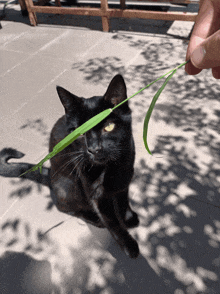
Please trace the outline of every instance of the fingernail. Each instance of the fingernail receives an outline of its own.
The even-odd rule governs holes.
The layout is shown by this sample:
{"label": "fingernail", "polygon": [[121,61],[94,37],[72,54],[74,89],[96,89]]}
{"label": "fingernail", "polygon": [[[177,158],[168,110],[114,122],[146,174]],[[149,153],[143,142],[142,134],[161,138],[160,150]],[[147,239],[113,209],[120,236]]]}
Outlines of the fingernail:
{"label": "fingernail", "polygon": [[199,47],[193,51],[192,55],[191,56],[191,61],[193,64],[194,65],[197,67],[199,67],[203,62],[206,52],[205,48],[201,46]]}

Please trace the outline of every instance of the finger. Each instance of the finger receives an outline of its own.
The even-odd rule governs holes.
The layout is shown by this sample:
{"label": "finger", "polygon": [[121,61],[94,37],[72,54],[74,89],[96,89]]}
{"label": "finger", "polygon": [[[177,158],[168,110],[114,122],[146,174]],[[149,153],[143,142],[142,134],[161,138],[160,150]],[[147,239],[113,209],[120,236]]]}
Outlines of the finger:
{"label": "finger", "polygon": [[[204,41],[204,39],[194,36],[193,40],[192,38],[188,46],[186,57],[186,60],[189,60],[193,51],[192,48],[195,47],[196,47]],[[192,63],[190,59],[190,62],[185,65],[185,70],[188,74],[193,75],[195,75],[201,72],[203,70],[196,68]]]}
{"label": "finger", "polygon": [[[211,0],[205,0],[200,8],[190,40],[188,47],[186,56],[186,60],[189,60],[193,51],[207,38],[218,30],[220,26],[220,10],[219,1]],[[198,69],[190,62],[185,66],[186,73],[194,75],[202,71]]]}
{"label": "finger", "polygon": [[203,69],[212,68],[220,66],[220,58],[219,54],[220,48],[220,30],[215,33],[209,37],[198,46],[193,52],[190,59],[192,64],[197,68]]}
{"label": "finger", "polygon": [[220,67],[216,67],[212,69],[212,73],[214,78],[216,79],[220,79]]}

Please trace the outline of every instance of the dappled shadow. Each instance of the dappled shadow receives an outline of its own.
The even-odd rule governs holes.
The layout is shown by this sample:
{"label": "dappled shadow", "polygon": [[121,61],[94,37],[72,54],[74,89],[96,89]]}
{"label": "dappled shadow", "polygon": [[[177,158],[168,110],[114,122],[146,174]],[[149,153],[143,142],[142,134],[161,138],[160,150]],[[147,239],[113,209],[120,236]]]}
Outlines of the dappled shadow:
{"label": "dappled shadow", "polygon": [[[139,55],[131,64],[129,60],[127,64],[125,64],[121,57],[112,55],[104,58],[99,58],[99,57],[90,59],[83,62],[73,64],[73,69],[77,69],[83,73],[85,80],[89,83],[101,84],[106,86],[114,75],[118,73],[122,74],[125,79],[128,89],[132,89],[131,95],[134,93],[173,68],[174,68],[184,61],[187,44],[184,40],[173,38],[154,36],[143,36],[135,34],[118,32],[120,33],[112,34],[111,46],[114,47],[114,42],[116,46],[122,46],[126,49],[130,47],[137,50],[137,54],[139,51]],[[144,94],[146,101],[146,93],[155,92],[161,83],[159,81],[146,91],[139,94],[139,98],[134,100],[136,104],[138,103],[142,106],[143,104],[142,97]],[[179,87],[172,87],[173,90],[180,91]],[[182,79],[176,83],[183,84]],[[192,86],[189,81],[188,87]],[[200,85],[194,86],[198,89]]]}
{"label": "dappled shadow", "polygon": [[[40,119],[29,119],[26,121],[27,122],[18,128],[21,129],[31,129],[31,130],[36,132],[40,135],[49,138],[50,132],[48,129],[47,125],[44,123],[42,118],[38,118]],[[48,146],[48,142],[45,142],[46,146]]]}
{"label": "dappled shadow", "polygon": [[[14,168],[15,172],[17,171],[17,177],[13,176],[9,183],[11,187],[9,194],[9,198],[16,198],[23,199],[33,194],[31,193],[40,194],[44,195],[43,185],[49,185],[49,183],[46,183],[46,180],[36,180],[34,172],[30,173],[29,174],[32,181],[30,181],[24,178],[19,178],[20,175],[15,166]],[[37,119],[28,119],[23,125],[19,126],[19,130],[25,130],[29,131],[31,136],[35,135],[43,137],[43,143],[42,145],[48,149],[49,145],[49,141],[50,133],[47,126],[44,122],[42,118]],[[8,165],[3,165],[3,170],[6,175],[8,173],[7,177],[10,177],[11,173],[9,168],[10,164],[18,164],[24,162],[23,157],[19,158],[12,157],[9,158]],[[47,211],[53,209],[53,203],[51,198],[49,193],[49,195],[45,195],[43,196],[49,200],[46,206]],[[17,151],[20,154],[20,150],[14,150],[15,155]],[[33,164],[35,162],[27,162]],[[0,175],[1,177],[1,172]]]}
{"label": "dappled shadow", "polygon": [[95,84],[100,83],[103,79],[106,81],[110,81],[113,75],[115,74],[115,75],[119,73],[123,74],[124,70],[124,68],[120,59],[121,58],[113,57],[108,57],[106,58],[102,58],[90,59],[82,66],[82,62],[73,65],[72,69],[78,69],[86,76],[84,77],[88,82],[97,83]]}
{"label": "dappled shadow", "polygon": [[[219,197],[220,185],[220,165],[219,109],[220,105],[218,100],[219,84],[211,78],[211,73],[206,71],[195,77],[186,76],[180,69],[167,86],[162,101],[158,101],[151,119],[151,127],[156,130],[163,125],[163,131],[157,131],[154,148],[152,148],[153,158],[149,163],[147,153],[136,163],[137,167],[133,184],[136,188],[137,202],[133,197],[134,207],[147,217],[142,217],[142,229],[139,234],[139,243],[148,248],[148,256],[163,273],[173,287],[181,293],[218,293],[220,284],[219,244],[220,240],[220,201]],[[145,100],[137,98],[139,105],[135,103],[134,124],[142,120],[148,108]]]}
{"label": "dappled shadow", "polygon": [[[187,293],[191,294],[198,293],[219,293],[220,281],[220,257],[219,253],[220,231],[220,202],[219,198],[220,184],[220,145],[219,126],[220,122],[219,83],[211,77],[211,71],[205,70],[197,76],[189,76],[180,68],[168,84],[158,101],[153,112],[149,127],[154,138],[153,144],[149,135],[148,141],[154,156],[150,158],[147,152],[139,154],[143,149],[137,145],[137,158],[134,178],[131,187],[131,202],[134,210],[138,212],[141,222],[140,226],[135,231],[135,236],[145,257],[156,271],[167,283],[171,289],[170,293],[180,294]],[[119,41],[140,51],[139,57],[128,65],[118,56],[109,56],[105,58],[95,58],[76,66],[82,72],[87,83],[100,83],[106,86],[109,82],[109,78],[114,76],[117,72],[123,74],[130,95],[184,61],[187,45],[185,40],[155,36],[150,38],[123,33],[116,33],[111,37],[115,42]],[[151,100],[162,83],[160,81],[130,101],[133,117],[134,136],[143,126],[143,122]]]}
{"label": "dappled shadow", "polygon": [[39,254],[43,252],[44,248],[44,243],[49,244],[49,240],[45,234],[41,229],[33,229],[31,224],[27,221],[19,217],[10,217],[5,220],[2,224],[0,230],[1,228],[1,232],[0,247],[4,246],[8,250],[13,250],[19,246],[20,250],[25,252],[29,254]]}
{"label": "dappled shadow", "polygon": [[[52,288],[55,294],[80,293],[100,293],[103,291],[108,294],[113,293],[123,293],[132,294],[135,290],[139,293],[148,294],[154,293],[158,294],[163,293],[170,293],[163,281],[152,269],[148,264],[146,260],[141,256],[136,260],[129,259],[119,248],[114,242],[110,244],[107,251],[100,247],[100,242],[95,235],[86,237],[86,236],[78,238],[77,242],[73,240],[73,245],[68,245],[68,243],[62,243],[61,237],[55,239],[48,234],[50,232],[35,231],[26,221],[15,219],[6,222],[2,227],[0,246],[5,245],[6,253],[2,256],[0,261],[1,265],[0,276],[0,289],[4,289],[5,293],[51,293]],[[69,228],[67,229],[71,235],[76,228]],[[11,240],[15,240],[17,237],[17,242],[8,242]],[[60,231],[54,233],[59,237]],[[25,230],[25,236],[21,234]]]}
{"label": "dappled shadow", "polygon": [[148,167],[144,159],[140,163],[140,168],[136,170],[134,182],[141,194],[142,201],[135,204],[136,210],[145,208],[147,217],[142,220],[142,225],[145,229],[145,236],[141,235],[138,239],[140,244],[147,246],[149,251],[149,257],[153,259],[159,268],[163,270],[165,277],[170,280],[172,285],[189,293],[219,293],[219,265],[220,219],[219,213],[220,209],[220,203],[219,194],[220,184],[219,177],[220,167],[216,165],[218,161],[206,164],[203,173],[189,153],[186,146],[179,148],[180,144],[187,145],[186,139],[170,136],[165,137],[161,136],[158,141],[154,151],[164,153],[162,160],[157,162],[153,168]]}

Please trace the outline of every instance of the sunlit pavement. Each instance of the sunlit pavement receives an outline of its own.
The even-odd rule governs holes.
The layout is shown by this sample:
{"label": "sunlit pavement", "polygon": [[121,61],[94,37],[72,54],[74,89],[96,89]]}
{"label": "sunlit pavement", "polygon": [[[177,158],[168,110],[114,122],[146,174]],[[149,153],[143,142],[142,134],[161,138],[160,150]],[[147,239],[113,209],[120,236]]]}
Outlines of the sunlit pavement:
{"label": "sunlit pavement", "polygon": [[[57,211],[51,202],[49,189],[27,180],[0,178],[0,213],[1,217],[0,250],[0,293],[35,294],[59,293],[63,294],[100,293],[104,294],[121,293],[153,294],[172,293],[176,294],[219,293],[220,258],[219,253],[220,231],[219,190],[220,186],[219,121],[220,114],[219,85],[208,70],[194,77],[188,76],[181,68],[174,76],[158,100],[149,125],[148,144],[154,156],[149,155],[145,149],[142,138],[143,122],[152,97],[163,82],[159,82],[130,100],[133,117],[133,130],[136,146],[135,174],[130,189],[131,205],[140,217],[140,226],[130,231],[140,246],[141,256],[133,261],[123,253],[106,230],[88,226],[82,221]],[[194,23],[186,22],[171,22],[147,20],[111,20],[111,33],[102,33],[101,18],[51,15],[38,15],[38,27],[30,27],[28,19],[21,16],[18,4],[7,7],[5,19],[1,21],[0,46],[1,103],[0,108],[0,149],[7,147],[14,148],[26,154],[20,161],[37,163],[47,154],[49,133],[54,123],[64,112],[56,91],[56,85],[60,85],[78,96],[89,97],[103,94],[113,76],[119,72],[125,77],[129,96],[185,60],[187,40]]]}

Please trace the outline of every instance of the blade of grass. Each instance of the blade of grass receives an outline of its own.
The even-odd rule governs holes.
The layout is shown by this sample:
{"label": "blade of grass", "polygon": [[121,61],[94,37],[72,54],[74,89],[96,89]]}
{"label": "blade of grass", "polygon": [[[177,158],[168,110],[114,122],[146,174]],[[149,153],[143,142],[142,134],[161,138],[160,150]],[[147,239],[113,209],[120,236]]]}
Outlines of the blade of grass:
{"label": "blade of grass", "polygon": [[149,121],[153,110],[156,102],[158,98],[164,89],[168,82],[170,80],[177,70],[176,68],[166,79],[162,86],[161,87],[157,92],[153,98],[149,108],[146,115],[144,122],[143,133],[143,139],[145,147],[148,152],[148,153],[152,155],[151,151],[149,149],[147,142],[147,134]]}
{"label": "blade of grass", "polygon": [[137,92],[126,99],[124,100],[113,108],[112,107],[112,111],[113,111],[118,107],[122,105],[124,103],[138,94],[149,87],[155,83],[169,74],[173,72],[173,71],[178,69],[185,65],[185,64],[189,62],[189,60],[181,64],[175,68],[171,70],[162,76],[152,82],[143,88],[141,89]]}

